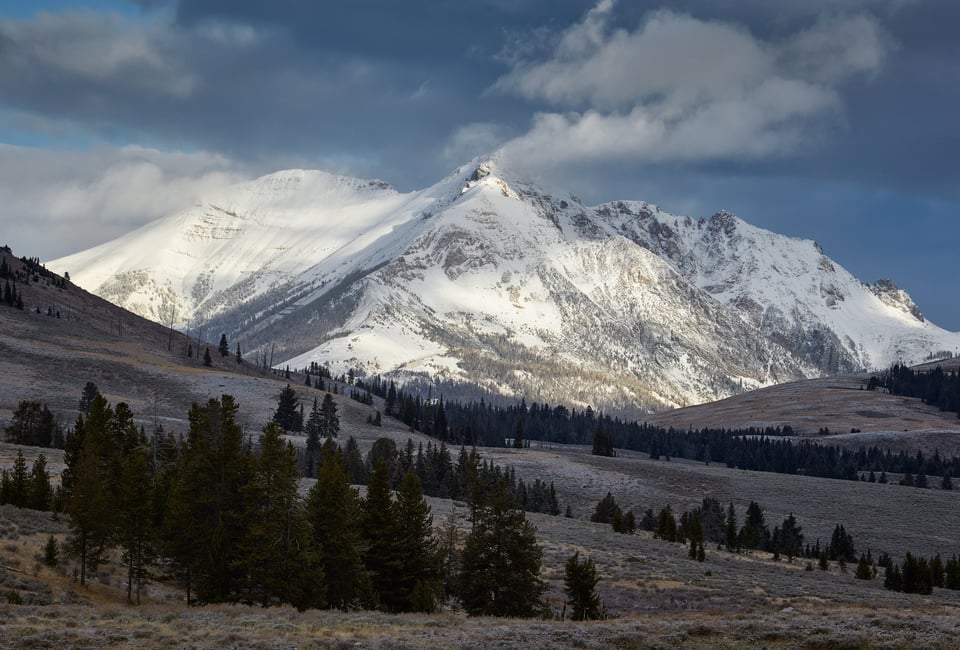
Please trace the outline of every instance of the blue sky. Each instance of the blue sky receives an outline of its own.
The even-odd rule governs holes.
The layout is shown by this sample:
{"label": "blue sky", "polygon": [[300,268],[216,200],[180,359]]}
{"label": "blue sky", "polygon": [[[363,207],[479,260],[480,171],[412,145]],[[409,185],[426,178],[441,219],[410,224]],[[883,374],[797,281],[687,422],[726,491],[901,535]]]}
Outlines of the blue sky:
{"label": "blue sky", "polygon": [[402,191],[427,186],[475,155],[492,152],[554,191],[571,192],[590,203],[619,199],[644,199],[677,213],[703,217],[727,208],[754,225],[820,242],[828,254],[866,282],[887,276],[909,291],[931,321],[960,331],[960,300],[954,299],[960,220],[960,38],[960,3],[949,0],[744,0],[738,2],[613,0],[354,0],[346,4],[297,0],[159,0],[79,2],[0,2],[0,201],[4,206],[2,240],[23,254],[49,259],[94,245],[188,204],[212,188],[285,167],[313,167],[386,180]]}

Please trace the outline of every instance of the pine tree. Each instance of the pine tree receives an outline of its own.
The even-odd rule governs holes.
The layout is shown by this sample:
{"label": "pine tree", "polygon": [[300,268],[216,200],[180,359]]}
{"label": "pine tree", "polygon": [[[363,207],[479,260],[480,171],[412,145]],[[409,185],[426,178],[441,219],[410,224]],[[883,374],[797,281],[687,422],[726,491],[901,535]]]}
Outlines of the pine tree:
{"label": "pine tree", "polygon": [[193,404],[188,415],[189,427],[185,448],[179,458],[164,520],[166,529],[167,553],[179,568],[186,579],[188,598],[195,580],[199,599],[209,602],[227,600],[239,586],[239,572],[233,561],[237,556],[237,546],[242,526],[242,489],[252,473],[250,451],[243,441],[243,431],[236,421],[237,405],[232,396],[224,395],[219,399],[211,399],[204,405]]}
{"label": "pine tree", "polygon": [[25,459],[22,450],[18,450],[13,469],[10,475],[10,486],[8,489],[9,493],[6,497],[6,502],[11,504],[19,508],[27,507],[28,501],[30,484],[28,472]]}
{"label": "pine tree", "polygon": [[97,394],[92,401],[89,414],[85,422],[80,417],[73,433],[74,445],[73,454],[64,454],[67,462],[69,492],[67,507],[70,523],[70,533],[66,545],[67,552],[80,561],[80,585],[86,587],[88,569],[95,569],[107,551],[114,525],[114,505],[108,482],[109,472],[107,466],[110,460],[109,427],[114,413],[102,395]]}
{"label": "pine tree", "polygon": [[730,502],[727,512],[725,523],[725,531],[726,551],[732,551],[738,548],[737,543],[737,524],[735,510],[733,502]]}
{"label": "pine tree", "polygon": [[53,493],[50,482],[50,477],[46,467],[46,457],[41,453],[33,464],[30,473],[29,485],[27,503],[27,507],[38,510],[49,510],[52,502]]}
{"label": "pine tree", "polygon": [[235,356],[235,360],[238,365],[242,363],[243,361],[241,350],[239,342],[237,342],[236,347]]}
{"label": "pine tree", "polygon": [[293,604],[301,609],[323,603],[316,586],[323,582],[322,568],[310,543],[310,529],[299,497],[296,453],[291,444],[282,439],[280,426],[272,421],[264,427],[251,479],[241,487],[242,505],[242,529],[234,562],[242,571],[249,597],[265,606],[275,601]]}
{"label": "pine tree", "polygon": [[580,562],[578,550],[565,562],[564,590],[567,596],[567,603],[572,610],[571,619],[577,621],[601,619],[603,612],[602,604],[596,589],[598,578],[595,565],[590,557]]}
{"label": "pine tree", "polygon": [[319,462],[321,431],[321,414],[318,405],[317,399],[315,396],[312,407],[304,428],[306,436],[305,476],[310,477],[315,477],[317,473]]}
{"label": "pine tree", "polygon": [[356,439],[351,435],[346,442],[343,457],[343,467],[349,482],[355,484],[365,484],[367,481],[367,474],[365,465]]}
{"label": "pine tree", "polygon": [[79,404],[79,410],[81,414],[85,416],[89,415],[94,398],[99,394],[98,386],[94,383],[88,380],[83,388]]}
{"label": "pine tree", "polygon": [[311,526],[314,545],[317,549],[324,577],[325,593],[318,593],[317,597],[324,596],[327,607],[344,610],[360,606],[362,598],[369,592],[369,579],[364,568],[360,552],[361,545],[360,530],[360,501],[355,490],[350,487],[342,463],[335,457],[320,465],[317,481],[307,496],[307,516]]}
{"label": "pine tree", "polygon": [[803,539],[802,528],[798,525],[794,515],[791,512],[780,528],[780,551],[791,561],[802,552],[803,546]]}
{"label": "pine tree", "polygon": [[280,394],[278,400],[278,407],[273,417],[273,421],[277,422],[285,432],[302,430],[302,419],[299,413],[299,399],[295,390],[288,383]]}
{"label": "pine tree", "polygon": [[424,499],[420,479],[413,473],[407,473],[401,481],[396,502],[396,511],[400,535],[400,550],[402,562],[399,579],[404,602],[401,611],[433,612],[436,607],[436,595],[439,590],[438,577],[439,562],[436,542],[432,533],[432,517],[429,506]]}
{"label": "pine tree", "polygon": [[592,454],[595,455],[611,457],[615,455],[611,437],[599,424],[594,432]]}
{"label": "pine tree", "polygon": [[50,447],[56,425],[53,415],[46,406],[38,401],[22,400],[14,411],[11,422],[5,429],[5,441],[17,444]]}
{"label": "pine tree", "polygon": [[326,438],[334,438],[338,436],[340,423],[339,417],[337,413],[337,406],[330,393],[326,393],[321,408],[320,428],[322,436]]}
{"label": "pine tree", "polygon": [[153,502],[147,489],[152,483],[153,471],[149,444],[144,433],[131,426],[124,431],[122,457],[121,486],[117,493],[117,541],[122,551],[122,561],[128,568],[127,585],[127,601],[133,603],[134,585],[136,593],[136,604],[140,603],[141,592],[149,577],[149,568],[156,555],[155,541]]}
{"label": "pine tree", "polygon": [[55,567],[59,563],[60,555],[60,548],[55,537],[51,533],[44,547],[44,557],[43,561],[46,566],[51,567]]}
{"label": "pine tree", "polygon": [[590,521],[598,523],[612,523],[618,514],[622,517],[619,506],[616,503],[614,498],[609,491],[597,505],[594,512],[591,516]]}
{"label": "pine tree", "polygon": [[385,399],[385,413],[389,416],[397,416],[397,404],[398,396],[396,387],[393,381],[391,381]]}
{"label": "pine tree", "polygon": [[458,592],[465,611],[471,615],[530,617],[540,615],[544,609],[543,594],[546,587],[540,577],[542,551],[536,540],[535,529],[509,495],[505,484],[501,479],[487,498],[473,502],[472,529],[464,545]]}
{"label": "pine tree", "polygon": [[212,367],[212,357],[211,357],[209,348],[208,346],[205,350],[203,358],[203,365],[207,367]]}
{"label": "pine tree", "polygon": [[400,537],[401,530],[395,507],[390,495],[389,473],[385,463],[378,461],[367,487],[367,494],[362,503],[361,514],[361,534],[366,547],[362,557],[381,609],[391,612],[403,611],[406,599],[402,582],[403,554]]}
{"label": "pine tree", "polygon": [[670,505],[666,505],[660,512],[657,518],[657,523],[654,536],[669,542],[677,542],[677,524]]}
{"label": "pine tree", "polygon": [[223,333],[218,346],[218,350],[222,358],[229,355],[229,347],[225,333]]}
{"label": "pine tree", "polygon": [[755,502],[751,501],[747,510],[745,522],[738,535],[738,546],[746,549],[769,550],[771,541],[771,534],[765,522],[764,512],[761,506]]}

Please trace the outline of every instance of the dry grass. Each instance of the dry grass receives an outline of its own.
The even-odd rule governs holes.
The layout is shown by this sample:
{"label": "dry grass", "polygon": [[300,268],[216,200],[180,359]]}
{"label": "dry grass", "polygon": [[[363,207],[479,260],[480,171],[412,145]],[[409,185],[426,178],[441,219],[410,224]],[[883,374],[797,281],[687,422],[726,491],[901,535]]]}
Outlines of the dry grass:
{"label": "dry grass", "polygon": [[[861,548],[953,555],[960,539],[957,493],[743,471],[683,461],[655,461],[627,452],[613,459],[593,457],[585,447],[536,447],[528,450],[481,450],[499,464],[514,466],[519,477],[554,481],[562,507],[571,504],[575,519],[531,515],[544,549],[544,574],[552,607],[562,609],[562,563],[577,548],[595,560],[602,577],[599,589],[613,620],[587,624],[476,619],[451,611],[429,616],[392,616],[371,612],[297,612],[289,608],[183,607],[181,591],[170,585],[150,585],[142,607],[125,606],[124,572],[114,560],[101,567],[86,590],[75,584],[72,562],[51,569],[38,562],[49,534],[63,540],[67,528],[48,514],[1,507],[0,518],[0,647],[377,648],[569,648],[855,648],[956,647],[960,594],[937,589],[931,598],[886,592],[878,582],[861,582],[834,566],[827,572],[802,570],[806,562],[773,562],[764,554],[731,554],[708,548],[704,564],[687,559],[687,548],[653,539],[646,533],[626,537],[587,520],[598,500],[610,490],[621,505],[637,512],[670,504],[678,513],[697,505],[705,494],[736,505],[741,516],[750,499],[763,504],[771,527],[794,511],[808,539],[827,539],[836,523],[843,523]],[[126,315],[123,337],[116,335],[116,310],[91,295],[30,284],[37,304],[61,304],[71,320],[0,308],[0,428],[21,399],[44,400],[67,425],[73,422],[82,385],[92,379],[112,402],[126,400],[148,430],[157,422],[171,432],[185,432],[189,403],[226,393],[238,397],[242,424],[254,435],[270,417],[284,380],[257,374],[215,354],[212,370],[183,355],[187,339],[175,335],[173,351],[167,351],[167,329]],[[677,426],[788,424],[811,433],[824,426],[838,432],[856,427],[894,445],[935,444],[946,454],[956,443],[956,421],[916,404],[858,390],[860,379],[846,378],[792,384],[658,417],[656,421]],[[378,436],[427,442],[390,419],[380,428],[364,424],[372,409],[340,396],[343,438],[354,434],[365,451]],[[62,453],[23,447],[29,463],[42,450],[55,474],[62,466]],[[436,524],[443,522],[452,502],[432,499]],[[0,466],[9,466],[20,448],[0,444]],[[322,393],[301,385],[302,379],[291,381],[307,404]],[[5,604],[10,591],[19,595],[23,605]],[[464,508],[458,522],[466,529]]]}

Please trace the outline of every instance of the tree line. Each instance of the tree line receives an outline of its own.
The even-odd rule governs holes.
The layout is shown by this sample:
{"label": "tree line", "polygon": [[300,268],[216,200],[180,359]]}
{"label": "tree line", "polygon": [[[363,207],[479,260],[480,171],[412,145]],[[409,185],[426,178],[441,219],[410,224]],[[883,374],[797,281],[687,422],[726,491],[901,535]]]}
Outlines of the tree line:
{"label": "tree line", "polygon": [[596,413],[589,406],[581,410],[535,403],[528,405],[525,401],[505,406],[487,403],[484,399],[465,403],[422,397],[378,376],[367,380],[355,380],[361,388],[385,399],[385,413],[399,419],[412,428],[447,443],[497,447],[516,444],[519,431],[526,445],[532,441],[590,445],[598,455],[612,455],[615,447],[648,454],[651,459],[681,458],[723,464],[732,468],[850,480],[867,480],[867,473],[901,473],[912,478],[903,484],[927,488],[926,476],[942,476],[941,487],[952,490],[952,477],[960,476],[960,458],[901,451],[895,452],[875,446],[854,449],[808,440],[788,440],[793,433],[790,426],[740,429],[712,428],[677,430]]}
{"label": "tree line", "polygon": [[891,394],[921,399],[925,403],[938,408],[942,411],[955,412],[960,418],[960,373],[947,371],[938,366],[931,370],[914,370],[902,364],[896,364],[888,370],[872,376],[868,382],[868,390],[884,389]]}

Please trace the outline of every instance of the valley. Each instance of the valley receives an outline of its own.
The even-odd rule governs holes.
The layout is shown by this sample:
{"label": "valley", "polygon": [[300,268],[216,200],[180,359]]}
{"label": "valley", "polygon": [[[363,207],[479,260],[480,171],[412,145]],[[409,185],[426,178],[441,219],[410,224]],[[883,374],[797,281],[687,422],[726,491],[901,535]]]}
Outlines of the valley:
{"label": "valley", "polygon": [[[960,592],[936,588],[930,597],[884,590],[881,577],[865,582],[832,562],[825,572],[801,558],[773,560],[768,552],[729,552],[708,544],[703,563],[689,559],[686,545],[666,542],[643,530],[627,536],[588,519],[606,492],[637,515],[669,505],[678,514],[699,505],[704,496],[735,505],[740,522],[751,500],[760,503],[771,526],[794,513],[808,543],[828,540],[835,526],[842,523],[854,538],[858,551],[889,552],[898,562],[904,553],[953,556],[960,533],[956,491],[900,487],[896,474],[885,484],[738,470],[720,464],[660,458],[620,449],[614,459],[592,455],[589,447],[532,441],[527,449],[481,448],[481,457],[513,471],[530,485],[536,480],[553,482],[561,509],[569,507],[572,518],[529,513],[541,546],[547,600],[556,615],[563,610],[563,563],[575,549],[595,560],[601,578],[597,588],[611,618],[593,623],[523,622],[474,618],[448,607],[435,614],[338,613],[219,605],[186,608],[180,587],[160,582],[148,586],[142,606],[124,606],[124,574],[116,558],[103,566],[86,589],[71,578],[72,563],[46,568],[37,559],[48,536],[67,537],[66,523],[47,514],[1,506],[0,556],[5,589],[19,593],[24,605],[0,605],[4,611],[3,638],[17,640],[3,647],[43,646],[58,638],[78,647],[187,644],[197,647],[276,647],[292,645],[397,647],[517,645],[532,647],[741,647],[746,644],[773,647],[894,647],[948,644],[956,627],[952,608],[960,605]],[[253,440],[273,414],[281,388],[290,383],[307,406],[326,392],[304,385],[301,373],[291,377],[214,353],[210,368],[199,361],[197,340],[122,310],[76,287],[34,282],[22,287],[26,310],[1,309],[0,427],[8,424],[19,399],[43,399],[65,427],[71,425],[84,382],[94,381],[111,402],[127,401],[141,426],[185,433],[190,403],[229,393],[239,402],[238,422]],[[953,455],[960,432],[954,417],[914,400],[865,390],[862,374],[775,385],[709,404],[654,414],[649,422],[682,430],[701,426],[758,427],[790,425],[796,436],[852,446],[870,444]],[[334,396],[341,418],[340,442],[353,435],[365,455],[379,438],[424,445],[435,441],[388,416],[376,427],[368,419],[384,405],[378,397],[370,407],[339,394]],[[429,498],[437,532],[453,517],[462,540],[470,527],[466,503]],[[20,449],[30,461],[44,452],[54,479],[63,468],[63,452],[2,443],[0,465],[9,468]],[[303,436],[287,437],[297,448],[306,445]],[[314,481],[301,479],[304,494]]]}

